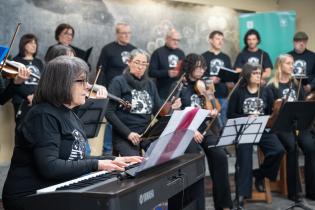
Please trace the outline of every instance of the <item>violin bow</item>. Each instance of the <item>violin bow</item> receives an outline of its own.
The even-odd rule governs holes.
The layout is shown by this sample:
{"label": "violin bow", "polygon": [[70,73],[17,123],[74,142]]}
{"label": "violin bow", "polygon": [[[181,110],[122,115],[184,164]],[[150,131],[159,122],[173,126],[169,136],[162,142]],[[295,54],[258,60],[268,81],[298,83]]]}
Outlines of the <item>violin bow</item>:
{"label": "violin bow", "polygon": [[2,72],[2,70],[10,53],[11,49],[12,46],[16,37],[16,35],[21,25],[21,23],[18,23],[18,24],[15,30],[13,37],[11,39],[8,51],[0,67],[0,72]]}
{"label": "violin bow", "polygon": [[99,76],[102,69],[102,66],[100,65],[97,71],[96,76],[90,91],[88,95],[88,97],[89,99],[91,95],[95,86]]}
{"label": "violin bow", "polygon": [[182,82],[184,80],[185,76],[186,73],[183,73],[179,80],[176,83],[176,85],[166,99],[158,111],[153,118],[148,126],[147,126],[145,130],[141,135],[141,137],[145,135],[143,134],[146,134],[151,127],[156,123],[157,119],[157,118],[162,110],[163,108],[167,103],[173,95],[176,90]]}

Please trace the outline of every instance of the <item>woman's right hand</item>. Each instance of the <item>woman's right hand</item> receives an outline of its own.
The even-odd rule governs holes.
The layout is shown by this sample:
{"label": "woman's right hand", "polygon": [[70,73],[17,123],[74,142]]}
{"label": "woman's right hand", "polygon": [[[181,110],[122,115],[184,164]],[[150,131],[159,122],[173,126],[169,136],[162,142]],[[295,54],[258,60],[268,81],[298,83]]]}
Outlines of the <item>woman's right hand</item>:
{"label": "woman's right hand", "polygon": [[115,170],[120,171],[124,171],[126,166],[128,166],[129,165],[121,161],[117,160],[98,160],[98,170],[101,171],[105,170],[106,171],[110,172]]}
{"label": "woman's right hand", "polygon": [[14,80],[14,84],[21,84],[28,79],[31,73],[31,70],[26,68],[25,66],[22,66],[18,68],[18,73]]}
{"label": "woman's right hand", "polygon": [[128,140],[129,140],[135,145],[139,144],[141,140],[141,135],[139,135],[139,134],[135,132],[131,132],[128,136]]}

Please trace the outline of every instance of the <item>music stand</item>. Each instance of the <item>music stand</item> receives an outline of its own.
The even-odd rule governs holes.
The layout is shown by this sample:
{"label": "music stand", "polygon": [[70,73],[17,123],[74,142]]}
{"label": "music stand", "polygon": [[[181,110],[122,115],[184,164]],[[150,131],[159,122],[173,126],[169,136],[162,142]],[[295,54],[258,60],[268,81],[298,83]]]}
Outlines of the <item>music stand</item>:
{"label": "music stand", "polygon": [[[274,124],[271,130],[274,132],[280,131],[287,132],[293,132],[295,139],[295,156],[296,154],[299,131],[308,129],[310,126],[315,116],[315,101],[297,101],[295,102],[289,102],[285,103],[279,114],[279,115]],[[305,206],[302,202],[297,200],[297,183],[295,183],[295,199],[294,203],[289,207],[285,210],[292,209],[298,207],[305,210],[312,210]],[[297,166],[294,167],[297,168]]]}
{"label": "music stand", "polygon": [[79,117],[83,124],[85,133],[88,139],[89,138],[93,138],[97,136],[104,117],[105,111],[108,103],[108,99],[87,99],[85,104],[79,107],[76,111],[77,116]]}
{"label": "music stand", "polygon": [[239,144],[255,144],[259,143],[259,142],[269,118],[269,116],[262,116],[258,117],[244,117],[229,119],[226,124],[223,128],[222,136],[217,141],[216,145],[209,146],[209,148],[225,146],[234,145],[235,149],[236,156],[235,169],[235,183],[236,205],[235,210],[240,210],[244,209],[240,205],[239,201],[238,186],[238,176],[240,167],[238,161],[238,148]]}

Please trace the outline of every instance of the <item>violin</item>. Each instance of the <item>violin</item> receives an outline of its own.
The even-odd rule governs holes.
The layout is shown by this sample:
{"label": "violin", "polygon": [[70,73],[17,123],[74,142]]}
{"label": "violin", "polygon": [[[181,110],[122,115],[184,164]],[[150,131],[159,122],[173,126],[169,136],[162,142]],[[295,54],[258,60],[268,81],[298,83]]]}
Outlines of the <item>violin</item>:
{"label": "violin", "polygon": [[209,110],[213,110],[216,109],[219,113],[221,109],[221,106],[218,100],[218,99],[215,98],[214,94],[215,90],[214,85],[212,80],[208,79],[206,81],[202,80],[197,80],[195,84],[194,89],[199,97],[201,97],[203,101],[202,108]]}
{"label": "violin", "polygon": [[[25,67],[25,65],[21,63],[14,61],[12,61],[6,60],[2,67],[1,72],[2,70],[2,76],[5,78],[11,78],[9,79],[15,78],[18,74],[18,69],[24,67]],[[41,77],[33,73],[31,73],[30,76],[35,78],[39,80],[40,78]]]}
{"label": "violin", "polygon": [[[128,101],[126,101],[108,92],[107,97],[110,99],[119,103],[121,108],[122,107],[125,110],[130,111],[132,107],[131,103]],[[90,87],[90,91],[87,97],[88,98],[96,99],[96,95],[98,90],[98,88],[96,84],[98,78],[102,69],[102,65],[101,67],[100,65],[97,71],[96,77],[91,88]]]}
{"label": "violin", "polygon": [[[107,99],[108,98],[119,103],[120,107],[121,107],[125,110],[130,111],[132,107],[131,103],[128,101],[126,101],[110,93],[108,93],[107,95]],[[98,90],[98,89],[94,87],[89,94],[90,95],[86,98],[97,99],[96,95]]]}
{"label": "violin", "polygon": [[166,102],[164,106],[162,108],[159,114],[159,116],[163,116],[170,115],[172,111],[172,104],[176,101],[174,100],[178,99],[182,89],[184,85],[184,83],[182,82],[180,82],[177,88],[176,94],[175,94],[171,100]]}
{"label": "violin", "polygon": [[267,128],[272,128],[275,122],[278,117],[280,111],[285,101],[283,100],[285,99],[276,99],[274,102],[272,110],[272,113],[269,118],[266,125]]}

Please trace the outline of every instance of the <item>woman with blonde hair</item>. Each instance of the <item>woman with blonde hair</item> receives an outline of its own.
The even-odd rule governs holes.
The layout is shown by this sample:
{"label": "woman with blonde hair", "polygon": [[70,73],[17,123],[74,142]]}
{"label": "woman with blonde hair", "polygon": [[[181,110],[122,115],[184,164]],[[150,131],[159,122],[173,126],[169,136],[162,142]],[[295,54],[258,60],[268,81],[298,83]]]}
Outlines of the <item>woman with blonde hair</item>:
{"label": "woman with blonde hair", "polygon": [[[265,90],[268,99],[270,99],[267,106],[268,114],[271,114],[274,102],[278,99],[282,99],[286,102],[291,102],[299,100],[304,100],[304,92],[303,88],[300,88],[298,83],[295,78],[292,77],[294,60],[292,56],[288,54],[283,54],[277,57],[275,68],[275,74],[268,84]],[[298,170],[298,152],[295,148],[295,139],[293,133],[289,132],[276,132],[278,137],[287,151],[287,171],[288,177],[287,181],[288,191],[288,198],[292,200],[297,201],[301,199],[301,194],[302,190]],[[302,150],[305,156],[305,169],[304,167],[306,193],[306,197],[312,200],[315,200],[315,181],[313,178],[315,175],[315,142],[311,135],[310,130],[305,130],[300,132],[298,139],[298,144]]]}

